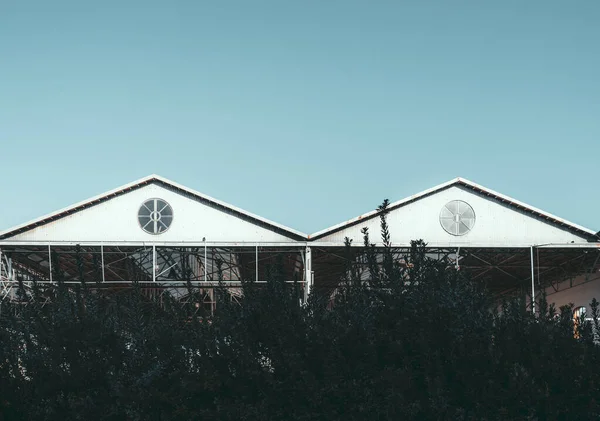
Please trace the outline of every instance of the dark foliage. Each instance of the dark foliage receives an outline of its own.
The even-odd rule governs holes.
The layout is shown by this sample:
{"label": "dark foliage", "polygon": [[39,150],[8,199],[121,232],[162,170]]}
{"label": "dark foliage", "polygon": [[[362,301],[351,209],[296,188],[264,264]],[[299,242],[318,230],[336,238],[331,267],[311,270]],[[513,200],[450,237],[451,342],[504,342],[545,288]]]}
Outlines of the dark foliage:
{"label": "dark foliage", "polygon": [[[202,299],[190,285],[185,305],[164,294],[160,299],[148,299],[139,286],[118,293],[83,283],[75,289],[62,284],[43,290],[35,286],[30,304],[3,303],[0,315],[0,419],[9,420],[345,420],[406,419],[457,420],[537,420],[596,419],[600,414],[599,397],[600,351],[593,338],[600,314],[596,300],[591,305],[592,322],[573,320],[570,306],[557,311],[542,298],[538,317],[533,317],[520,300],[497,304],[476,283],[444,261],[428,259],[424,243],[415,241],[409,253],[399,260],[390,246],[385,201],[381,209],[384,250],[377,250],[370,243],[368,231],[364,231],[366,249],[357,252],[347,240],[349,261],[347,275],[335,296],[333,304],[315,294],[302,306],[300,286],[287,284],[275,266],[265,287],[251,282],[244,285],[244,298],[235,301],[221,287],[215,315],[205,314],[194,304]],[[367,284],[359,279],[356,260],[368,267],[373,280]]]}

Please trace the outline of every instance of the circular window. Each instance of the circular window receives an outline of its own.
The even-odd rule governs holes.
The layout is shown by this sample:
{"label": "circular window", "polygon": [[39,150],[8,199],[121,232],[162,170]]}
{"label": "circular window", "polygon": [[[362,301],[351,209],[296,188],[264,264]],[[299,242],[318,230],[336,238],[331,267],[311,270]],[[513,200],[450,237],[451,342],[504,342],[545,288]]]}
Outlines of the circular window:
{"label": "circular window", "polygon": [[138,221],[142,229],[146,232],[155,235],[165,232],[171,225],[173,218],[173,211],[171,206],[164,200],[155,198],[156,199],[149,199],[142,204],[138,212]]}
{"label": "circular window", "polygon": [[454,200],[447,203],[441,210],[439,219],[444,230],[450,234],[456,236],[461,236],[467,234],[473,227],[475,223],[475,214],[473,208],[466,202],[458,200]]}

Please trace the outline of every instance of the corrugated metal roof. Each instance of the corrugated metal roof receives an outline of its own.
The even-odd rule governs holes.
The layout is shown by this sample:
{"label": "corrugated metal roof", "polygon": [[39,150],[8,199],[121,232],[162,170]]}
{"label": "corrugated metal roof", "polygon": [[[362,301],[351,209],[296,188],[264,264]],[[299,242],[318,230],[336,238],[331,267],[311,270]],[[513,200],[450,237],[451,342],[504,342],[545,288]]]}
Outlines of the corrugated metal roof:
{"label": "corrugated metal roof", "polygon": [[0,241],[21,233],[62,218],[108,200],[152,183],[161,184],[181,192],[192,196],[200,201],[233,214],[296,240],[306,240],[308,236],[303,233],[261,217],[229,204],[211,197],[189,188],[157,175],[151,175],[143,178],[110,191],[41,217],[31,221],[6,230],[0,233]]}
{"label": "corrugated metal roof", "polygon": [[[600,235],[589,229],[558,217],[505,195],[499,193],[463,178],[458,177],[454,179],[419,193],[393,203],[388,206],[388,210],[392,210],[407,205],[420,199],[438,192],[453,186],[462,186],[477,192],[482,195],[487,196],[520,210],[530,213],[534,216],[545,220],[552,224],[560,226],[585,237],[592,241],[600,241]],[[381,213],[377,210],[374,210],[347,221],[317,232],[309,236],[309,240],[313,241],[335,232],[339,231],[351,226],[361,223],[366,220],[376,217]]]}

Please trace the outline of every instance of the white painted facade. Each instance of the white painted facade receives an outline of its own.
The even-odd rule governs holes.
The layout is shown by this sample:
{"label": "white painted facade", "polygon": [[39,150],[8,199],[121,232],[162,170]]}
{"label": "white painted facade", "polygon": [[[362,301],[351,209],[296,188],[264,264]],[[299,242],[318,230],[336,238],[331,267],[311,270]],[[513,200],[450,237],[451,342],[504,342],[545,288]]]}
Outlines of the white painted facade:
{"label": "white painted facade", "polygon": [[[330,246],[343,246],[345,237],[351,238],[355,246],[363,245],[361,229],[368,226],[372,243],[380,244],[380,216],[374,211],[309,236],[205,195],[158,176],[153,175],[22,225],[0,233],[0,248],[26,245],[50,247],[56,245],[124,245],[161,247],[174,246],[205,247],[251,247],[255,249],[255,261],[259,262],[258,247],[292,247],[303,251],[304,280],[318,279],[319,273],[313,274],[311,247],[316,246],[323,250]],[[600,241],[594,231],[587,229],[463,179],[459,178],[389,205],[388,220],[392,244],[397,247],[409,247],[411,240],[422,239],[431,247],[444,248],[476,248],[497,249],[512,248],[549,247],[555,249],[580,248],[595,253],[600,251]],[[172,207],[173,220],[166,231],[153,235],[143,230],[139,223],[138,214],[143,203],[150,199],[161,199]],[[460,201],[468,204],[474,212],[474,221],[464,235],[452,235],[443,228],[440,215],[445,206],[451,201]],[[548,298],[559,305],[570,303],[587,306],[592,297],[600,298],[600,280],[553,292]],[[256,263],[256,278],[258,279],[258,263]]]}
{"label": "white painted facade", "polygon": [[[158,176],[153,175],[1,233],[0,244],[17,242],[38,243],[151,243],[156,244],[197,243],[244,245],[263,244],[300,245],[341,246],[345,237],[351,238],[358,247],[362,244],[361,228],[368,226],[372,242],[380,243],[380,222],[377,212],[371,212],[354,219],[308,236],[300,232],[255,215]],[[388,219],[394,246],[408,246],[412,240],[422,239],[433,247],[526,247],[542,245],[574,245],[589,246],[596,233],[463,179],[458,178],[390,205]],[[150,234],[141,229],[138,220],[138,212],[143,202],[155,198],[165,200],[173,208],[173,221],[168,230],[157,235]],[[440,213],[447,202],[458,200],[468,203],[475,213],[475,222],[468,233],[458,236],[447,233],[440,224]]]}
{"label": "white painted facade", "polygon": [[[422,239],[432,247],[528,247],[534,245],[561,244],[589,244],[588,239],[581,235],[575,233],[567,227],[561,227],[542,219],[531,212],[527,212],[493,198],[481,194],[460,185],[452,185],[436,192],[419,198],[407,204],[402,204],[389,212],[387,219],[390,229],[392,243],[396,246],[409,246],[411,240]],[[471,231],[461,236],[452,235],[445,231],[440,222],[440,212],[447,203],[454,200],[460,200],[469,204],[475,212],[475,222]],[[376,215],[370,215],[364,218],[359,218],[351,225],[327,234],[328,229],[317,235],[316,243],[343,243],[345,236],[353,239],[353,245],[362,245],[361,229],[365,226],[369,228],[371,242],[380,242],[380,218]]]}
{"label": "white painted facade", "polygon": [[[270,229],[266,223],[256,222],[203,202],[195,197],[156,183],[151,183],[48,223],[11,237],[6,241],[39,242],[65,242],[86,243],[103,242],[107,243],[132,242],[152,243],[157,242],[202,242],[203,238],[210,242],[236,242],[243,243],[296,242],[276,229]],[[138,212],[142,203],[151,198],[160,198],[169,203],[173,210],[173,220],[168,230],[158,235],[150,234],[141,229],[138,219]]]}

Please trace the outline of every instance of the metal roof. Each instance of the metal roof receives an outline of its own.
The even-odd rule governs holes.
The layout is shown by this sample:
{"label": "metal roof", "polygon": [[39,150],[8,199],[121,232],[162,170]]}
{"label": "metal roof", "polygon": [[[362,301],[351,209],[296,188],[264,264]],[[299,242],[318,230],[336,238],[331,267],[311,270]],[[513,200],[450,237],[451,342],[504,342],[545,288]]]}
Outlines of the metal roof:
{"label": "metal roof", "polygon": [[[4,231],[0,232],[0,240],[4,240],[42,225],[46,224],[77,212],[152,183],[156,183],[192,196],[198,200],[214,207],[234,214],[242,218],[299,241],[313,241],[335,232],[378,216],[380,211],[375,210],[364,214],[355,218],[309,235],[251,213],[201,193],[160,176],[153,174],[110,191]],[[573,223],[477,184],[463,178],[458,177],[447,182],[393,203],[388,206],[388,210],[396,209],[453,186],[461,186],[474,191],[481,195],[489,197],[544,220],[551,224],[563,227],[592,241],[600,241],[600,233]]]}
{"label": "metal roof", "polygon": [[[409,204],[427,196],[432,195],[442,190],[455,186],[461,186],[474,191],[484,196],[490,197],[516,209],[520,210],[542,219],[552,224],[560,226],[585,237],[592,241],[600,241],[600,234],[594,231],[551,214],[517,200],[460,177],[458,177],[449,181],[406,198],[390,204],[388,210],[393,210]],[[333,226],[310,235],[309,239],[314,241],[327,235],[344,229],[351,226],[361,223],[366,220],[376,217],[381,213],[377,210],[369,212],[347,221]]]}
{"label": "metal roof", "polygon": [[186,194],[190,195],[200,201],[208,204],[214,207],[234,214],[240,217],[265,227],[296,240],[306,240],[308,235],[254,214],[179,184],[160,176],[153,174],[115,189],[65,208],[1,232],[0,233],[0,240],[4,240],[21,233],[51,222],[111,199],[125,194],[128,192],[153,183],[166,186]]}

